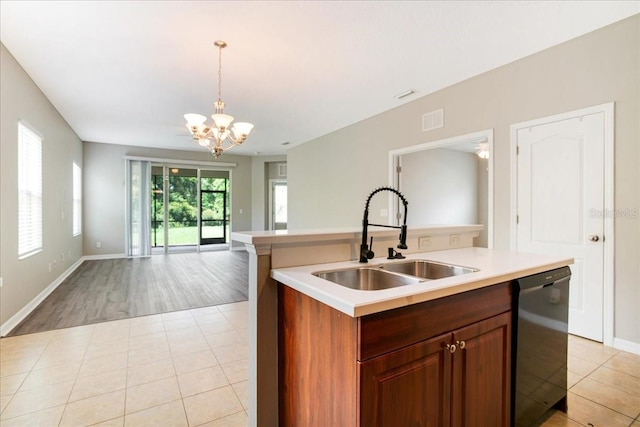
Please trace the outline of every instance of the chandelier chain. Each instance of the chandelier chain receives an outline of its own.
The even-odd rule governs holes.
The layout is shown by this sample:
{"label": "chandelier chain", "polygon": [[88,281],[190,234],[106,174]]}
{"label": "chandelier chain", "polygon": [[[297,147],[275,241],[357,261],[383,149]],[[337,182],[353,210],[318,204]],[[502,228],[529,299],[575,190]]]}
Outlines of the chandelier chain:
{"label": "chandelier chain", "polygon": [[218,99],[221,100],[221,62],[222,50],[222,46],[218,46],[219,48],[219,56],[218,60],[219,64],[218,71]]}

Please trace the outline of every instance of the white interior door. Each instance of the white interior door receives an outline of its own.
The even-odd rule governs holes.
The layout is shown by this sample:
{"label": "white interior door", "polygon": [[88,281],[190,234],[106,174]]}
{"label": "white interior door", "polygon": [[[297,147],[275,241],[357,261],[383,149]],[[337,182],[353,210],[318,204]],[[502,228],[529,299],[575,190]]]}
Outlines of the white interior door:
{"label": "white interior door", "polygon": [[551,118],[547,122],[538,120],[535,125],[519,128],[516,133],[517,145],[517,223],[516,228],[517,250],[521,252],[550,254],[575,258],[575,264],[571,266],[569,329],[570,333],[603,342],[604,252],[604,185],[605,115],[601,112],[585,115],[580,115],[563,119]]}

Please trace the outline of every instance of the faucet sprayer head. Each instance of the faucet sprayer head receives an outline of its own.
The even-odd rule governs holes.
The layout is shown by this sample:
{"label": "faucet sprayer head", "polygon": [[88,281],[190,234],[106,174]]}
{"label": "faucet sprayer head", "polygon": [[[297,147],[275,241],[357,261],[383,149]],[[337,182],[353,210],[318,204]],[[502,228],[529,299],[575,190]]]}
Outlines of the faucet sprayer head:
{"label": "faucet sprayer head", "polygon": [[399,238],[399,244],[396,246],[400,249],[408,249],[408,247],[406,243],[407,233],[407,226],[402,224],[401,228],[401,232]]}

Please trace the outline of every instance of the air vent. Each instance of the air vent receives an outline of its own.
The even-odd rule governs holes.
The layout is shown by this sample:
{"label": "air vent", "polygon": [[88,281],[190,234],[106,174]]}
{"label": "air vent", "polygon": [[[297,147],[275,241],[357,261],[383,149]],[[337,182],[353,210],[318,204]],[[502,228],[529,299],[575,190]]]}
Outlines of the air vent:
{"label": "air vent", "polygon": [[422,123],[423,131],[428,131],[439,128],[442,128],[444,124],[444,114],[443,109],[439,109],[423,115],[422,119]]}
{"label": "air vent", "polygon": [[287,165],[286,163],[284,164],[279,164],[278,167],[278,176],[281,177],[286,177],[287,175]]}
{"label": "air vent", "polygon": [[394,96],[397,99],[402,99],[416,93],[416,91],[412,89],[409,89],[405,91]]}

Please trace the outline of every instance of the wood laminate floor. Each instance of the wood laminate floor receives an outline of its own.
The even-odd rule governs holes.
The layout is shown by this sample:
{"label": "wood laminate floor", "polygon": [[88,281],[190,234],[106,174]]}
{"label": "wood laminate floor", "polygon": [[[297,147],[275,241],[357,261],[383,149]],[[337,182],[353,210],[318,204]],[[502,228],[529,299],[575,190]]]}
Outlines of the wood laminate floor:
{"label": "wood laminate floor", "polygon": [[217,251],[213,252],[187,253],[164,255],[154,255],[148,258],[99,260],[85,261],[21,323],[8,335],[13,336],[115,320],[242,301],[246,301],[248,296],[248,253],[243,251]]}

